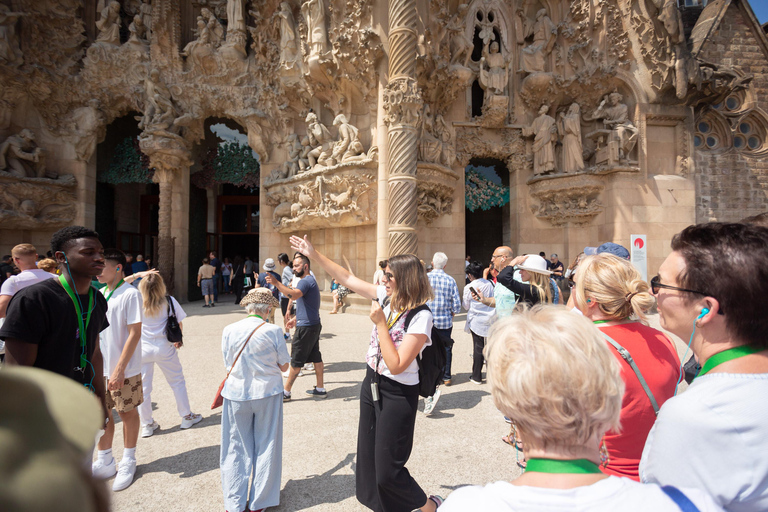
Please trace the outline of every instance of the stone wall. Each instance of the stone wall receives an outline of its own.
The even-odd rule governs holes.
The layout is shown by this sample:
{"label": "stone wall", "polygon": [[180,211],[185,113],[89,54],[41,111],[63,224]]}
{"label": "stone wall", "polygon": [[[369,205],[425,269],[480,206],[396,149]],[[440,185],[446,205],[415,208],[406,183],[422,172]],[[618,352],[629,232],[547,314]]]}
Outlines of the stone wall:
{"label": "stone wall", "polygon": [[[696,222],[719,221],[733,221],[768,210],[768,160],[764,154],[750,154],[746,151],[735,149],[732,142],[723,141],[723,145],[713,150],[696,148],[695,153],[696,179]],[[755,28],[740,2],[733,2],[716,31],[702,49],[701,57],[708,61],[726,65],[735,65],[745,72],[754,75],[739,112],[745,112],[759,105],[764,105],[768,97],[768,50],[755,34]],[[726,117],[729,122],[737,123],[739,115]],[[707,112],[697,111],[697,122]]]}

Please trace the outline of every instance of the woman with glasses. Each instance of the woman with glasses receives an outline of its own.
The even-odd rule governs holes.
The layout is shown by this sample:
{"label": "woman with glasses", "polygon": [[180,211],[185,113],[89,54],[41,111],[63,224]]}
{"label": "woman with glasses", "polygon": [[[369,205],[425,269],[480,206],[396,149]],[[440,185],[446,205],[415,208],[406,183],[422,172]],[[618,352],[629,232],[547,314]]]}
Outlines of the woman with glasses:
{"label": "woman with glasses", "polygon": [[[607,253],[586,257],[579,266],[578,280],[573,290],[574,306],[599,328],[610,350],[621,366],[621,372],[625,387],[621,412],[621,431],[609,430],[603,438],[610,459],[603,471],[618,476],[625,476],[639,481],[638,468],[647,436],[655,421],[658,409],[673,395],[680,376],[680,363],[673,343],[661,332],[648,326],[645,320],[647,311],[653,307],[655,301],[639,272],[629,261]],[[620,353],[628,353],[634,363],[634,368]]]}
{"label": "woman with glasses", "polygon": [[731,511],[768,511],[768,400],[768,316],[765,309],[765,298],[768,294],[768,228],[742,224],[711,223],[688,227],[672,238],[672,252],[659,268],[659,275],[652,280],[659,310],[661,326],[686,341],[702,366],[701,371],[684,393],[669,400],[660,413],[648,437],[640,465],[641,481],[668,485],[697,487],[711,495],[720,506]]}
{"label": "woman with glasses", "polygon": [[[484,486],[465,487],[454,491],[440,508],[440,512],[464,512],[487,511],[499,512],[528,511],[653,512],[679,512],[683,510],[720,511],[703,492],[693,489],[665,490],[656,485],[642,485],[629,479],[604,474],[599,470],[605,456],[601,452],[601,439],[606,431],[619,428],[624,387],[619,366],[598,331],[587,319],[560,306],[537,306],[498,321],[491,330],[486,351],[489,383],[494,404],[516,424],[515,438],[525,443],[528,459],[526,471],[515,480],[494,482]],[[678,505],[675,499],[692,502],[686,509]]]}
{"label": "woman with glasses", "polygon": [[370,316],[374,324],[366,358],[368,369],[361,388],[357,452],[356,487],[357,499],[366,507],[378,512],[395,512],[420,510],[424,512],[434,512],[443,500],[438,496],[427,496],[405,467],[411,452],[419,397],[419,377],[416,357],[426,346],[431,345],[432,315],[428,308],[412,313],[413,309],[423,305],[434,297],[424,266],[414,255],[397,255],[388,259],[384,272],[384,286],[378,286],[360,279],[316,250],[307,238],[293,236],[289,239],[293,249],[315,261],[340,284],[372,301]]}

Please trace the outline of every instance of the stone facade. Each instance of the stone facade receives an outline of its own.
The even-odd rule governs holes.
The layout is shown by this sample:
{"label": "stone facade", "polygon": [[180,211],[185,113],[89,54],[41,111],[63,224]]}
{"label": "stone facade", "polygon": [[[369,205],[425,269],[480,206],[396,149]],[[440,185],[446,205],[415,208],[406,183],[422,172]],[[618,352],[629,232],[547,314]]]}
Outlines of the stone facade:
{"label": "stone facade", "polygon": [[[105,167],[96,150],[115,121],[134,118],[139,148],[148,160],[158,192],[157,265],[182,299],[187,296],[192,240],[218,233],[216,193],[207,190],[208,207],[197,211],[200,194],[191,192],[192,175],[199,170],[207,119],[226,119],[240,127],[261,161],[258,207],[258,260],[288,251],[288,236],[307,233],[318,248],[365,279],[373,274],[378,259],[410,251],[427,261],[436,250],[449,254],[448,271],[461,281],[466,248],[465,167],[478,160],[508,170],[510,202],[497,229],[517,253],[549,250],[570,261],[584,246],[612,240],[628,246],[630,234],[647,234],[649,269],[655,269],[668,251],[671,236],[690,223],[711,219],[734,220],[766,209],[766,98],[768,54],[765,37],[745,0],[712,0],[699,17],[681,16],[676,0],[474,0],[459,4],[442,0],[208,0],[204,2],[175,0],[15,0],[1,1],[0,38],[0,217],[0,253],[23,240],[45,248],[53,230],[70,223],[96,225],[96,176]],[[141,225],[139,187],[127,186],[116,195],[116,229]],[[192,215],[200,221],[190,233]],[[486,262],[490,254],[473,255]]]}

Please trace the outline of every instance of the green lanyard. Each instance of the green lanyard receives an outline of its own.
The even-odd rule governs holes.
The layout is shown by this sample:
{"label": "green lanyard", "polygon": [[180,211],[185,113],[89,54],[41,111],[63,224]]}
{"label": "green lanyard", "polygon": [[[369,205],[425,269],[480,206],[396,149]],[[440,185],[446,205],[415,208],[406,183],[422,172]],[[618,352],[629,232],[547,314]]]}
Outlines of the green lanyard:
{"label": "green lanyard", "polygon": [[76,336],[80,339],[81,352],[80,361],[80,367],[85,369],[87,362],[86,353],[86,332],[90,322],[94,299],[94,291],[92,287],[89,287],[89,302],[87,316],[85,323],[83,321],[83,315],[80,304],[79,299],[66,279],[64,275],[60,275],[59,280],[72,301],[76,311],[78,322],[78,328]]}
{"label": "green lanyard", "polygon": [[256,317],[262,320],[264,320],[260,315],[254,314],[250,314],[252,315],[248,315],[247,318],[250,317]]}
{"label": "green lanyard", "polygon": [[106,295],[106,301],[108,302],[115,291],[124,283],[124,279],[121,279],[119,283],[116,285],[114,289],[110,291],[108,295]]}
{"label": "green lanyard", "polygon": [[526,464],[526,472],[534,472],[560,474],[597,474],[601,473],[599,466],[595,463],[587,459],[564,460],[560,460],[540,458],[529,458]]}
{"label": "green lanyard", "polygon": [[707,360],[697,377],[704,375],[719,365],[732,360],[763,351],[764,348],[746,345],[729,349],[714,355]]}
{"label": "green lanyard", "polygon": [[608,323],[611,320],[596,320],[598,321],[593,321],[593,324],[597,325],[600,324]]}

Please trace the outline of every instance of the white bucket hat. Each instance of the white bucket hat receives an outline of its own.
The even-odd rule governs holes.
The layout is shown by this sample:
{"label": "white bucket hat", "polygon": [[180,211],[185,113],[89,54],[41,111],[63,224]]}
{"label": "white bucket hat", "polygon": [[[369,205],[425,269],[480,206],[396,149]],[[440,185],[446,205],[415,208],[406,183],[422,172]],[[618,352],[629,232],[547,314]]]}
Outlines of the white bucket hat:
{"label": "white bucket hat", "polygon": [[274,271],[276,265],[273,258],[267,258],[264,263],[263,268],[265,271]]}
{"label": "white bucket hat", "polygon": [[518,265],[518,269],[542,274],[546,275],[550,275],[553,273],[549,270],[547,270],[547,261],[539,255],[528,255],[528,256],[522,265]]}

